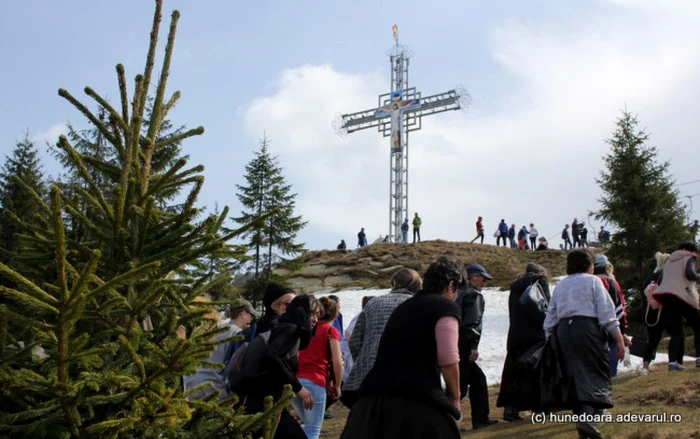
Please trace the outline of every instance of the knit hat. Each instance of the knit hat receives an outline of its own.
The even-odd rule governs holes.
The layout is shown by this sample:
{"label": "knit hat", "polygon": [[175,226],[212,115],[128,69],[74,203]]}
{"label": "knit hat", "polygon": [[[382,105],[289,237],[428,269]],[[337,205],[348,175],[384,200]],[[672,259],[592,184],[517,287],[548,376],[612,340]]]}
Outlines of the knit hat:
{"label": "knit hat", "polygon": [[294,290],[286,286],[280,284],[274,283],[269,283],[266,288],[263,300],[263,304],[266,310],[270,310],[272,303],[278,299],[286,294],[295,294]]}
{"label": "knit hat", "polygon": [[598,254],[595,259],[594,267],[607,267],[609,264],[608,258],[603,254]]}

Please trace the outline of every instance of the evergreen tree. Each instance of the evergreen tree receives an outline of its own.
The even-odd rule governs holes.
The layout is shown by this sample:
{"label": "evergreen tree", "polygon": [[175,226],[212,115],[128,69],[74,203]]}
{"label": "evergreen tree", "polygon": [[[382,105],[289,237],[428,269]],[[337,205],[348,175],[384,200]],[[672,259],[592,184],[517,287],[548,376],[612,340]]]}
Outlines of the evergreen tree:
{"label": "evergreen tree", "polygon": [[276,157],[271,156],[268,150],[269,141],[265,136],[260,142],[260,149],[253,160],[246,165],[246,186],[237,185],[237,196],[244,208],[240,216],[232,219],[239,224],[245,224],[260,219],[267,214],[265,218],[242,235],[246,239],[253,253],[252,260],[256,281],[270,279],[273,268],[285,261],[284,256],[294,256],[304,251],[304,244],[295,242],[298,232],[306,225],[301,216],[294,216],[296,194],[291,193],[291,185],[287,184]]}
{"label": "evergreen tree", "polygon": [[22,235],[26,230],[24,226],[36,226],[44,222],[41,217],[42,211],[39,202],[29,195],[32,191],[42,197],[45,192],[45,185],[36,146],[27,133],[22,141],[17,142],[11,157],[7,157],[0,175],[0,249],[0,262],[14,266],[18,263],[23,252]]}
{"label": "evergreen tree", "polygon": [[[217,391],[201,401],[188,401],[180,383],[181,376],[194,373],[216,346],[215,336],[222,333],[206,315],[211,311],[195,300],[210,290],[218,280],[192,276],[190,268],[213,252],[219,252],[251,224],[226,234],[220,231],[226,212],[197,221],[200,210],[194,206],[204,181],[200,166],[187,168],[187,158],[180,158],[157,172],[152,163],[158,150],[204,132],[201,127],[164,137],[156,135],[164,119],[181,94],[175,92],[167,101],[165,94],[179,12],[173,12],[159,79],[154,84],[155,95],[148,131],[142,132],[161,19],[162,0],[157,0],[144,72],[136,76],[133,98],[129,100],[124,66],[116,66],[121,100],[118,110],[89,87],[85,92],[107,116],[103,119],[64,89],[58,93],[80,111],[104,137],[105,155],[99,158],[77,151],[65,135],[57,142],[84,183],[75,191],[63,191],[59,185],[53,185],[48,203],[36,189],[27,191],[48,220],[44,227],[25,225],[28,247],[52,256],[37,266],[44,271],[45,282],[34,282],[21,271],[0,263],[0,275],[17,287],[0,287],[0,436],[16,438],[155,438],[248,437],[248,432],[262,428],[265,438],[274,435],[275,420],[292,395],[291,388],[280,401],[267,400],[265,412],[244,416],[241,408],[233,409],[235,395],[219,403]],[[183,205],[162,209],[156,201],[180,190],[190,190]],[[68,234],[64,220],[67,213],[76,226],[89,231],[90,239],[77,240]],[[94,175],[116,182],[108,189],[97,184]],[[92,209],[88,219],[84,205]]]}
{"label": "evergreen tree", "polygon": [[677,192],[673,188],[674,183],[668,173],[669,162],[658,162],[658,149],[647,145],[650,136],[638,127],[639,122],[635,116],[625,110],[617,122],[617,127],[611,138],[606,141],[612,150],[604,157],[605,168],[597,181],[603,193],[599,201],[601,207],[596,216],[619,229],[613,236],[609,253],[616,266],[616,276],[622,277],[622,285],[641,291],[645,278],[649,276],[655,251],[674,251],[680,242],[688,238],[687,229],[684,225],[684,211],[679,201]]}

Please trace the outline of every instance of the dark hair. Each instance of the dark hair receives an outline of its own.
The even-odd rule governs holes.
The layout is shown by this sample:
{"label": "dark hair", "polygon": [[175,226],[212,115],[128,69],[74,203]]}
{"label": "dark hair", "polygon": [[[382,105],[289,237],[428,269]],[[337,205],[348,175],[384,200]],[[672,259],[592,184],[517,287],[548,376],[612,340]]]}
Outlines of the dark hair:
{"label": "dark hair", "polygon": [[591,252],[587,249],[577,248],[569,252],[567,256],[567,273],[568,275],[580,273],[587,273],[591,266],[593,266],[595,260]]}
{"label": "dark hair", "polygon": [[534,263],[529,263],[526,265],[525,272],[527,274],[535,274],[546,273],[546,269],[542,266],[538,264]]}
{"label": "dark hair", "polygon": [[337,301],[335,302],[340,303],[340,298],[339,300],[338,296],[334,295],[328,295],[327,297],[332,300]]}
{"label": "dark hair", "polygon": [[368,302],[376,296],[365,296],[362,298],[361,309],[364,309]]}
{"label": "dark hair", "polygon": [[448,286],[450,281],[454,281],[456,287],[460,289],[465,286],[465,281],[463,275],[464,268],[461,263],[442,255],[438,260],[430,265],[423,276],[423,287],[422,292],[425,294],[441,294]]}
{"label": "dark hair", "polygon": [[593,274],[597,275],[600,274],[606,274],[607,266],[595,266],[594,264],[594,270]]}
{"label": "dark hair", "polygon": [[684,250],[689,251],[695,253],[699,252],[698,251],[697,245],[695,243],[688,241],[687,241],[680,244],[678,249],[680,250]]}
{"label": "dark hair", "polygon": [[319,318],[319,321],[324,322],[330,322],[336,319],[339,313],[339,309],[338,302],[329,296],[327,297],[321,297],[318,301],[320,305],[321,311]]}
{"label": "dark hair", "polygon": [[396,272],[392,277],[392,281],[394,284],[394,289],[405,289],[410,291],[414,293],[418,292],[422,287],[422,281],[420,277],[419,273],[414,270],[405,268]]}

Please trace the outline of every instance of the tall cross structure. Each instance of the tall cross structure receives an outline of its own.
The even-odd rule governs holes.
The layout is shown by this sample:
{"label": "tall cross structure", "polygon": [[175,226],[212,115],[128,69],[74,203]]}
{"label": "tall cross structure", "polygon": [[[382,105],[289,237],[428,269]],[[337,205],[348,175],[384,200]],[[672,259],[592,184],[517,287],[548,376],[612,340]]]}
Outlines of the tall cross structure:
{"label": "tall cross structure", "polygon": [[389,206],[389,234],[394,242],[402,242],[401,225],[408,216],[408,149],[409,132],[420,130],[422,125],[422,117],[452,110],[467,109],[471,102],[471,97],[461,86],[443,93],[424,97],[413,87],[409,87],[409,62],[411,55],[410,50],[398,43],[398,29],[395,24],[392,29],[395,43],[389,51],[391,70],[391,92],[378,95],[378,107],[350,114],[342,114],[336,121],[336,127],[341,137],[357,131],[376,127],[383,137],[390,137],[390,183]]}

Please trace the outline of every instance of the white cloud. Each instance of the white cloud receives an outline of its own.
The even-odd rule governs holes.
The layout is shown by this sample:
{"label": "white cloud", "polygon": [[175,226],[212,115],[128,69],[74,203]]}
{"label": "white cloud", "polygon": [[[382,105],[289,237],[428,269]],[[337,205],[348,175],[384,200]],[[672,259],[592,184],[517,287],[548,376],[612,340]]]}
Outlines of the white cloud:
{"label": "white cloud", "polygon": [[60,123],[51,125],[47,130],[33,134],[33,138],[36,142],[41,143],[47,142],[52,145],[56,143],[60,135],[64,135],[68,133],[68,128],[65,124]]}
{"label": "white cloud", "polygon": [[[542,234],[557,237],[564,224],[597,208],[598,188],[595,182],[606,147],[604,141],[614,128],[614,121],[625,105],[639,116],[643,127],[647,127],[663,160],[672,159],[672,170],[680,182],[692,178],[700,155],[692,140],[697,138],[698,94],[700,66],[700,8],[693,3],[679,1],[662,9],[650,1],[611,0],[621,14],[595,17],[555,29],[540,23],[505,20],[492,28],[491,53],[498,66],[516,79],[517,87],[504,99],[480,95],[478,101],[501,100],[494,110],[443,114],[423,120],[423,130],[411,135],[410,164],[410,215],[417,210],[423,218],[425,239],[471,240],[477,215],[484,215],[488,239],[501,217],[520,226],[534,221]],[[299,210],[310,222],[309,235],[315,230],[334,233],[349,240],[363,225],[371,238],[388,232],[388,141],[373,130],[351,134],[345,140],[336,135],[331,126],[334,115],[374,107],[377,93],[387,92],[385,73],[352,74],[339,72],[331,66],[303,66],[284,71],[272,95],[255,99],[245,110],[245,125],[251,136],[260,137],[265,129],[298,195]],[[315,243],[329,248],[335,243]]]}

